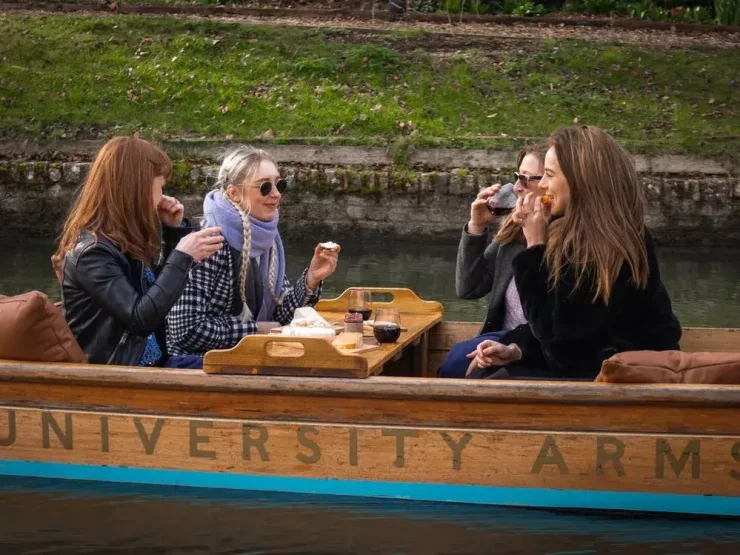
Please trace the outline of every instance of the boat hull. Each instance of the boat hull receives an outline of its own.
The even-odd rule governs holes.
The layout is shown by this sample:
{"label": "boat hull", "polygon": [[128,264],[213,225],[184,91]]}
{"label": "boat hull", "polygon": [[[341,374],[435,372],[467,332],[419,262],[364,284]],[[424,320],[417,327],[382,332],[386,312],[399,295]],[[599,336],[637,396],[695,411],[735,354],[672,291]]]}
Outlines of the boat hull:
{"label": "boat hull", "polygon": [[401,426],[179,417],[12,407],[0,407],[0,474],[47,478],[387,498],[564,509],[609,510],[740,516],[740,435],[660,434]]}
{"label": "boat hull", "polygon": [[[631,511],[740,517],[740,386],[686,385],[638,385],[529,381],[443,380],[420,377],[319,378],[294,376],[235,376],[180,370],[0,361],[0,475],[402,499],[562,509]],[[472,325],[443,323],[430,330],[427,373],[444,354]],[[688,336],[694,350],[737,350],[735,330],[700,330]]]}

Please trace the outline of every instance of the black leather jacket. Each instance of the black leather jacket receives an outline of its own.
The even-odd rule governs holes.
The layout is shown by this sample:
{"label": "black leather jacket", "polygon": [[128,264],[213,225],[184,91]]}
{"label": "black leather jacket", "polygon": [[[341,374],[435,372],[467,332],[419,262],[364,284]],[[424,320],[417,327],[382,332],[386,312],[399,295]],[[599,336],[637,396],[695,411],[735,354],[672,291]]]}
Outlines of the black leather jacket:
{"label": "black leather jacket", "polygon": [[174,248],[182,237],[191,231],[191,227],[173,228],[163,226],[161,259],[164,263],[153,268],[158,279],[144,292],[144,264],[123,253],[115,242],[98,233],[97,242],[90,232],[83,232],[75,248],[66,254],[63,265],[62,290],[63,309],[66,320],[91,364],[137,365],[145,349],[146,337],[155,332],[163,355],[161,362],[166,360],[165,317],[179,297],[185,285],[192,262],[192,257]]}

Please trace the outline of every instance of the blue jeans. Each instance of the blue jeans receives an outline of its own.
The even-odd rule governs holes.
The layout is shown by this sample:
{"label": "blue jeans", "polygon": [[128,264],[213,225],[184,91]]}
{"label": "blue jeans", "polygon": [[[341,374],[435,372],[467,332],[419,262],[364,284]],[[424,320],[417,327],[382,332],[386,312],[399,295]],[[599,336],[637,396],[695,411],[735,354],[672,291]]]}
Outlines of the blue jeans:
{"label": "blue jeans", "polygon": [[496,341],[503,335],[504,331],[486,333],[469,340],[460,342],[454,345],[449,352],[444,362],[439,368],[438,373],[438,378],[464,378],[471,361],[466,355],[476,350],[477,346],[484,340],[492,340]]}
{"label": "blue jeans", "polygon": [[195,369],[203,369],[203,357],[196,355],[176,355],[168,358],[163,367],[170,368]]}

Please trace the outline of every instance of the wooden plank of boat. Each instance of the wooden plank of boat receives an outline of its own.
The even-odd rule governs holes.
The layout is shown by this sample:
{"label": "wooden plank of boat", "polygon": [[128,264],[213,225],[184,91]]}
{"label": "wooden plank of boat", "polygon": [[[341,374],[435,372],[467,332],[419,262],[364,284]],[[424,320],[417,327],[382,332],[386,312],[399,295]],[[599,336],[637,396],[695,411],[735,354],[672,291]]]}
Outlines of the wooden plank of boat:
{"label": "wooden plank of boat", "polygon": [[445,427],[376,426],[309,422],[174,417],[92,411],[82,412],[0,406],[0,472],[9,475],[103,480],[241,489],[407,498],[426,500],[564,508],[655,511],[740,516],[740,435],[709,435],[610,433],[506,430],[493,426],[485,430]]}
{"label": "wooden plank of boat", "polygon": [[[690,352],[740,352],[740,329],[724,328],[705,328],[690,327],[684,328],[680,344],[683,351]],[[428,375],[436,375],[436,370],[443,362],[452,346],[460,341],[464,341],[476,336],[480,329],[480,324],[472,322],[442,322],[430,331],[429,338],[429,360]]]}

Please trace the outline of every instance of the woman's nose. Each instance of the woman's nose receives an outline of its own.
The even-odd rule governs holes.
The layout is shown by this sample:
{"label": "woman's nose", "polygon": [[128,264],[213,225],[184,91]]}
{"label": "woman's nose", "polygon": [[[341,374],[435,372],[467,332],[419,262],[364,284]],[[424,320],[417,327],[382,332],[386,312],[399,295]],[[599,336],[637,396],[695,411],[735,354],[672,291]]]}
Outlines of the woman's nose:
{"label": "woman's nose", "polygon": [[539,181],[538,186],[539,189],[543,191],[547,191],[548,187],[547,181],[547,177],[543,175],[543,178]]}
{"label": "woman's nose", "polygon": [[521,184],[521,179],[519,179],[515,182],[513,191],[519,196],[522,196],[526,191],[525,187]]}

